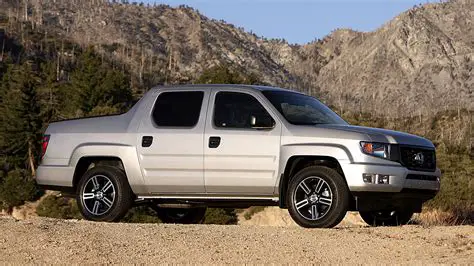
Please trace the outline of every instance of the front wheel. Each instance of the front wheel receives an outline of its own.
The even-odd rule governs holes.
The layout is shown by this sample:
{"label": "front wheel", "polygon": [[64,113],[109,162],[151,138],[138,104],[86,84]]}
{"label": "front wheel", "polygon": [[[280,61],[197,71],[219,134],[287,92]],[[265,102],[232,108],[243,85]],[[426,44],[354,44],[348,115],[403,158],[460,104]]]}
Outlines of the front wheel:
{"label": "front wheel", "polygon": [[343,177],[337,172],[331,168],[320,166],[312,166],[304,169],[297,173],[292,179],[288,189],[287,204],[290,215],[296,223],[303,227],[312,228],[330,228],[336,226],[344,217],[349,206],[349,192]]}
{"label": "front wheel", "polygon": [[131,190],[124,172],[119,169],[109,166],[97,166],[87,171],[81,178],[78,184],[77,195],[77,203],[80,211],[87,220],[111,222],[119,221],[126,213],[132,205],[133,201]]}
{"label": "front wheel", "polygon": [[389,210],[385,211],[363,211],[359,212],[361,217],[368,225],[373,226],[392,226],[405,225],[411,220],[413,213],[412,211],[402,211]]}
{"label": "front wheel", "polygon": [[187,224],[196,224],[201,223],[204,219],[207,207],[183,208],[163,208],[155,206],[151,206],[156,212],[159,219],[164,223]]}

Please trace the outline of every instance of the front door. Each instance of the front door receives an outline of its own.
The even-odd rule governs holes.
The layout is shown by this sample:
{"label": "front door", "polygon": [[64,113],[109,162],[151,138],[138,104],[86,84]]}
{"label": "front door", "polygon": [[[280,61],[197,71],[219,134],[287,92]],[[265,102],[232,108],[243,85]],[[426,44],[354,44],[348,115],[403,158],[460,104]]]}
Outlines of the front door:
{"label": "front door", "polygon": [[213,89],[210,99],[211,103],[207,119],[204,138],[205,143],[204,152],[205,184],[207,193],[222,195],[272,195],[277,178],[280,148],[281,126],[275,115],[262,104],[263,96],[253,91],[235,91],[227,89]]}
{"label": "front door", "polygon": [[201,194],[205,192],[203,167],[204,127],[210,91],[198,90],[188,91],[181,89],[177,92],[168,90],[159,92],[150,113],[144,118],[139,127],[137,145],[141,170],[149,192],[163,194],[190,194],[194,193]]}

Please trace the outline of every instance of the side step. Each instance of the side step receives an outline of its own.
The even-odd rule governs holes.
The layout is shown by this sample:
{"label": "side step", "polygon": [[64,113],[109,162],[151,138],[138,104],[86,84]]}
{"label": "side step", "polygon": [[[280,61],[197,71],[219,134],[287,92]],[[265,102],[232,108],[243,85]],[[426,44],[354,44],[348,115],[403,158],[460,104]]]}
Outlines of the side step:
{"label": "side step", "polygon": [[278,206],[279,197],[266,197],[244,196],[208,196],[210,195],[202,196],[198,195],[194,196],[164,195],[149,195],[145,196],[138,196],[135,202],[136,205],[149,204],[159,205],[160,207],[177,208],[187,208],[199,206],[215,207],[238,208],[246,208],[252,206]]}

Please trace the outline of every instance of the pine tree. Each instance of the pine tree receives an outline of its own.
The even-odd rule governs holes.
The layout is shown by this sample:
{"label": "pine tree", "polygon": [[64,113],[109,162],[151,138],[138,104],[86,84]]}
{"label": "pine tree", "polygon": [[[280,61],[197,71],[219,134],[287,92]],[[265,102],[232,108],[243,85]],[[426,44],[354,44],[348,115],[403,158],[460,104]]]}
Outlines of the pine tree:
{"label": "pine tree", "polygon": [[37,89],[41,107],[43,120],[46,123],[59,118],[61,111],[61,107],[60,100],[61,92],[62,84],[57,80],[56,69],[56,64],[55,60],[54,60],[41,63],[40,68],[40,76],[41,84]]}
{"label": "pine tree", "polygon": [[70,103],[73,107],[80,110],[84,115],[88,115],[97,107],[113,107],[107,110],[113,110],[122,111],[132,99],[132,95],[130,89],[129,79],[121,72],[113,69],[102,63],[100,59],[96,56],[91,48],[80,56],[77,69],[72,73],[70,89],[72,103]]}
{"label": "pine tree", "polygon": [[84,114],[89,113],[97,104],[98,100],[97,98],[99,94],[95,93],[100,84],[101,78],[105,75],[101,71],[101,63],[99,59],[95,57],[93,50],[89,48],[81,55],[78,61],[76,70],[71,74],[71,100],[70,104],[74,107],[78,108]]}
{"label": "pine tree", "polygon": [[41,115],[41,108],[36,89],[40,83],[38,75],[33,69],[34,65],[31,61],[23,64],[10,67],[3,78],[1,91],[0,122],[2,125],[0,132],[1,138],[0,143],[2,155],[8,157],[7,161],[11,167],[21,167],[29,170],[34,177],[37,160],[40,150],[40,142],[42,137],[43,121]]}
{"label": "pine tree", "polygon": [[204,71],[203,73],[196,81],[196,83],[207,84],[240,84],[244,83],[245,80],[237,73],[233,72],[231,72],[229,68],[225,66],[217,66]]}
{"label": "pine tree", "polygon": [[259,80],[258,76],[252,73],[247,75],[241,72],[232,71],[230,67],[225,65],[223,66],[216,66],[204,71],[202,75],[196,80],[195,84],[250,84],[257,85],[259,84],[264,85],[264,83]]}

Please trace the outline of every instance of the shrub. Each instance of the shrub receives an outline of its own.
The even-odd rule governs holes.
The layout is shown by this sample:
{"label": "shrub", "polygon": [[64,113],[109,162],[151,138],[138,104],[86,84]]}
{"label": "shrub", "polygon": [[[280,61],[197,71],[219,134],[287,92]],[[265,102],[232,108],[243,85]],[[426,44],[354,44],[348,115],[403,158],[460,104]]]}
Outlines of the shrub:
{"label": "shrub", "polygon": [[[139,206],[131,209],[122,220],[122,222],[135,223],[161,223],[160,219],[156,215],[155,211],[150,208],[146,206]],[[205,215],[204,222],[206,224],[237,224],[237,217],[235,213],[234,209],[208,208]]]}
{"label": "shrub", "polygon": [[[49,195],[42,199],[37,206],[36,211],[39,216],[62,219],[83,219],[83,218],[78,208],[76,200],[74,199],[62,197],[55,195]],[[141,206],[130,209],[121,222],[136,223],[161,223],[152,210],[146,206]]]}
{"label": "shrub", "polygon": [[233,224],[237,224],[238,219],[236,213],[234,209],[222,208],[208,208],[205,215],[204,222],[206,224],[220,224],[224,225]]}
{"label": "shrub", "polygon": [[120,113],[120,112],[116,107],[104,106],[95,106],[88,115],[91,116],[92,116],[111,115]]}
{"label": "shrub", "polygon": [[442,174],[440,191],[437,196],[426,204],[426,206],[443,211],[449,211],[458,214],[465,213],[461,216],[474,216],[474,198],[472,193],[474,183],[473,179],[474,167],[474,161],[467,155],[449,155],[439,152],[437,156],[438,167],[441,168]]}
{"label": "shrub", "polygon": [[48,195],[40,201],[36,209],[37,214],[40,216],[55,218],[68,219],[81,219],[82,217],[80,212],[74,199],[66,198],[55,195]]}
{"label": "shrub", "polygon": [[265,208],[265,206],[252,206],[246,210],[244,214],[244,218],[247,220],[249,220],[253,217],[252,216],[259,212],[263,211]]}
{"label": "shrub", "polygon": [[13,170],[3,177],[0,184],[0,208],[7,209],[7,211],[11,211],[13,207],[21,205],[26,201],[30,201],[35,199],[39,194],[36,185],[35,181],[30,177],[28,172],[24,170]]}
{"label": "shrub", "polygon": [[438,209],[425,208],[422,213],[415,214],[413,218],[413,222],[425,226],[449,226],[470,224],[471,226],[474,222],[474,213],[471,211],[469,212],[464,209],[458,209],[447,211],[442,211]]}
{"label": "shrub", "polygon": [[121,222],[134,223],[161,223],[161,221],[156,215],[155,211],[154,211],[150,208],[147,206],[138,206],[129,210],[127,214],[125,216],[121,221]]}
{"label": "shrub", "polygon": [[[35,210],[39,216],[62,219],[82,219],[82,216],[77,206],[75,199],[66,198],[55,195],[49,195],[42,199]],[[161,221],[153,210],[147,206],[138,206],[129,210],[121,222],[130,223],[161,223]],[[227,209],[209,208],[205,215],[204,223],[209,224],[237,224],[237,217],[234,209]]]}

